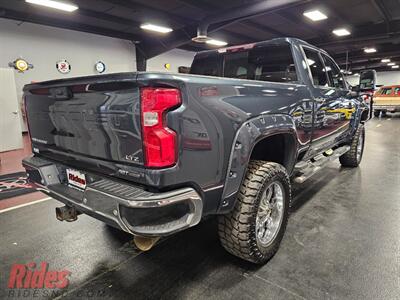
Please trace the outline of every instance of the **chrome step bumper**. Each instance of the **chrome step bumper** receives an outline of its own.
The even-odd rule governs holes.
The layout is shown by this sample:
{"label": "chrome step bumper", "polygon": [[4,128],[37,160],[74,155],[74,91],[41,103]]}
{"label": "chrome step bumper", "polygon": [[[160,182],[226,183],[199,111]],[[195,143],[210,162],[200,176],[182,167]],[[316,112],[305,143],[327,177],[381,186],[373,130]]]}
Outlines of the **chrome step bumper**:
{"label": "chrome step bumper", "polygon": [[43,192],[67,205],[75,207],[79,211],[89,215],[132,234],[147,236],[160,236],[174,233],[195,225],[199,223],[202,217],[203,203],[198,193],[192,188],[183,188],[161,193],[150,192],[139,186],[104,178],[86,173],[91,178],[84,191],[68,186],[65,171],[66,167],[38,157],[33,156],[22,160],[28,176],[29,180],[36,189]]}

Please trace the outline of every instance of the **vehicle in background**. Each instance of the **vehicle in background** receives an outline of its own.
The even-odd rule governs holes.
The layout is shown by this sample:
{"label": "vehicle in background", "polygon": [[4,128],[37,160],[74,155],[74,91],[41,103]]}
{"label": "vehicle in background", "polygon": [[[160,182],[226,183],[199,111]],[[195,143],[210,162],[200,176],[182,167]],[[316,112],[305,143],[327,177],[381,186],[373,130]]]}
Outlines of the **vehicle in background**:
{"label": "vehicle in background", "polygon": [[382,116],[385,116],[388,111],[392,113],[396,112],[400,112],[400,85],[395,85],[393,86],[383,86],[375,93],[373,106],[374,116],[377,117],[382,113]]}
{"label": "vehicle in background", "polygon": [[368,119],[368,106],[350,91],[339,68],[328,53],[301,40],[290,38],[279,38],[268,41],[196,53],[189,74],[142,72],[113,74],[56,80],[26,85],[24,89],[27,116],[34,155],[23,160],[31,182],[41,191],[66,204],[55,211],[58,220],[75,221],[80,213],[87,214],[133,235],[135,243],[140,249],[147,250],[161,237],[195,226],[206,216],[218,216],[218,231],[221,243],[228,252],[253,263],[265,263],[275,254],[284,235],[291,203],[291,182],[302,183],[333,160],[338,158],[343,167],[357,167],[362,160],[365,131],[364,124]]}

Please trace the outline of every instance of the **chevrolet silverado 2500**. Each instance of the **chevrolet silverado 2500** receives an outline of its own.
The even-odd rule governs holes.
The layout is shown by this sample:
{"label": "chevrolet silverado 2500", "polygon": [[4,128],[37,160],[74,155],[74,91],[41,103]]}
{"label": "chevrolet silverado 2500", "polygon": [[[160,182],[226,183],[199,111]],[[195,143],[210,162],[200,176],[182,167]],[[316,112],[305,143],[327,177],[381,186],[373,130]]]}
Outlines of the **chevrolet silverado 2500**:
{"label": "chevrolet silverado 2500", "polygon": [[326,52],[298,39],[280,38],[274,40],[197,53],[189,74],[179,74],[148,72],[122,73],[57,80],[25,85],[24,91],[33,155],[23,160],[23,164],[33,185],[39,190],[66,204],[55,211],[59,220],[74,221],[80,213],[84,213],[132,234],[139,248],[148,249],[159,238],[194,226],[207,216],[217,215],[218,219],[218,230],[222,246],[232,254],[255,263],[264,263],[275,254],[285,231],[291,199],[291,183],[302,183],[330,161],[338,157],[343,167],[357,167],[362,159],[365,131],[363,123],[368,119],[368,107],[350,91],[337,65]]}

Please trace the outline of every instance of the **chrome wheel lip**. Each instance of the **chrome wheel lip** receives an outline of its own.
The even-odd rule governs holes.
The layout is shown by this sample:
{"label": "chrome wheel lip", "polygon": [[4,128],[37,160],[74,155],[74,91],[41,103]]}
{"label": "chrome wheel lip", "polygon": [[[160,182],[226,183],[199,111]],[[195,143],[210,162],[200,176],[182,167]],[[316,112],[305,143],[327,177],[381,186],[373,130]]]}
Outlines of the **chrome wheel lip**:
{"label": "chrome wheel lip", "polygon": [[359,162],[361,159],[363,151],[364,137],[364,132],[362,131],[359,137],[356,151],[357,161]]}
{"label": "chrome wheel lip", "polygon": [[258,210],[256,218],[256,239],[258,243],[265,247],[270,245],[275,239],[281,227],[283,221],[284,209],[284,200],[285,194],[283,186],[280,182],[276,181],[272,181],[267,187],[263,193],[262,197],[260,201]]}

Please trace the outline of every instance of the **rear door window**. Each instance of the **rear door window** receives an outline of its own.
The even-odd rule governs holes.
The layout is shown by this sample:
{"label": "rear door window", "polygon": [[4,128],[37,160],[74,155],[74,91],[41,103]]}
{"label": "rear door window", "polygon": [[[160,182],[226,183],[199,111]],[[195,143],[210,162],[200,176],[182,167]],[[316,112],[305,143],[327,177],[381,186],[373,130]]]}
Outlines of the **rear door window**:
{"label": "rear door window", "polygon": [[328,79],[327,75],[325,71],[325,67],[318,52],[307,48],[303,48],[304,50],[309,68],[312,78],[311,78],[314,85],[315,86],[326,87],[330,86],[328,84]]}

